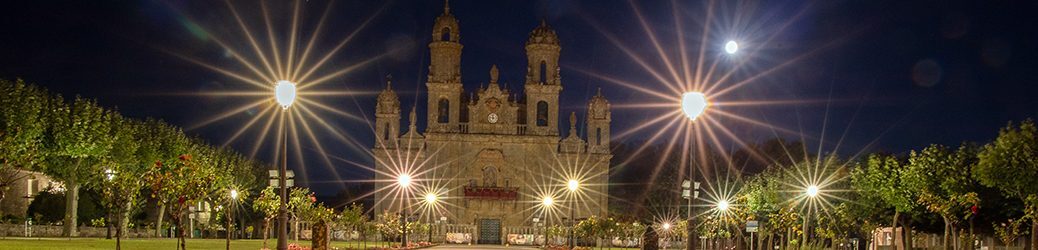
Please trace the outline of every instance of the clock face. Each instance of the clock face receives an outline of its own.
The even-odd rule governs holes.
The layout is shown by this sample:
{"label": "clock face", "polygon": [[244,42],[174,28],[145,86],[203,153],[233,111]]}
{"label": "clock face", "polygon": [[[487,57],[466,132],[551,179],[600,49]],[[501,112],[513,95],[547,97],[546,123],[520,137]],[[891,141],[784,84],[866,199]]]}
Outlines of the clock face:
{"label": "clock face", "polygon": [[497,122],[499,117],[498,116],[496,113],[492,113],[488,115],[488,121],[491,123],[495,123]]}

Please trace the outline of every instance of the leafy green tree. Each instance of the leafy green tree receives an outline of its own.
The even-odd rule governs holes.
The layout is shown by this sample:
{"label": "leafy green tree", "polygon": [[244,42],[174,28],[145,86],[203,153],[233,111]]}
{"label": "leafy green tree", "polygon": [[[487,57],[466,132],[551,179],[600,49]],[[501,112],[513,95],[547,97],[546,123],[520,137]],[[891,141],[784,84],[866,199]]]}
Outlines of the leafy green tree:
{"label": "leafy green tree", "polygon": [[188,153],[189,145],[189,141],[180,129],[169,125],[161,121],[152,119],[146,119],[141,132],[150,135],[150,139],[141,141],[141,145],[138,152],[140,159],[154,169],[149,169],[145,179],[152,192],[151,198],[155,199],[157,203],[156,236],[161,235],[163,222],[168,207],[174,200],[163,199],[163,197],[156,195],[155,191],[157,187],[155,181],[164,181],[160,176],[156,176],[153,171],[162,167],[163,163],[169,163],[179,161],[178,157]]}
{"label": "leafy green tree", "polygon": [[280,197],[272,186],[268,186],[262,190],[257,198],[253,202],[253,210],[262,215],[263,219],[263,248],[267,248],[267,240],[269,236],[270,226],[270,221],[277,217],[280,204]]}
{"label": "leafy green tree", "polygon": [[1024,201],[1025,207],[1025,217],[1031,219],[1031,246],[1038,249],[1038,206],[1038,156],[1038,129],[1032,120],[1027,120],[1015,126],[1011,123],[1004,128],[1000,130],[998,137],[992,142],[984,146],[978,155],[979,161],[973,170],[973,174],[982,185],[995,188],[999,190],[1008,196],[1018,198]]}
{"label": "leafy green tree", "polygon": [[108,157],[104,159],[102,168],[96,173],[92,174],[90,180],[87,185],[100,193],[103,206],[116,227],[116,249],[121,249],[121,238],[126,229],[129,212],[141,202],[139,198],[140,190],[144,187],[143,175],[148,170],[146,162],[142,161],[138,154],[142,141],[150,139],[143,131],[143,124],[113,114],[109,120],[110,136],[113,146]]}
{"label": "leafy green tree", "polygon": [[904,181],[908,189],[918,192],[918,202],[929,211],[938,215],[943,219],[944,225],[943,245],[946,250],[951,247],[953,238],[950,233],[957,232],[958,216],[980,202],[977,193],[973,192],[975,185],[969,171],[976,162],[976,151],[968,145],[963,145],[957,152],[940,145],[932,145],[918,152],[912,150],[904,174]]}
{"label": "leafy green tree", "polygon": [[65,224],[63,230],[63,236],[77,236],[77,211],[80,189],[83,185],[88,183],[109,156],[113,145],[113,139],[110,134],[111,121],[116,115],[103,109],[92,100],[77,97],[67,106],[58,98],[53,102],[48,116],[50,125],[50,129],[45,137],[45,142],[48,152],[46,173],[51,177],[64,183],[66,190],[66,205]]}
{"label": "leafy green tree", "polygon": [[50,99],[46,92],[34,85],[28,84],[20,80],[14,81],[0,80],[0,204],[4,199],[7,191],[12,184],[28,176],[24,173],[17,170],[19,169],[38,170],[38,163],[43,157],[42,143],[44,135],[47,129],[46,112]]}
{"label": "leafy green tree", "polygon": [[919,206],[917,202],[918,198],[904,180],[904,176],[907,171],[905,165],[895,157],[875,154],[869,156],[865,163],[856,167],[851,175],[853,187],[862,195],[881,200],[895,211],[890,225],[895,229],[900,225],[904,226],[906,237],[902,238],[905,248],[911,248],[910,231],[911,227],[901,221],[900,215],[916,213]]}
{"label": "leafy green tree", "polygon": [[177,233],[179,240],[179,247],[186,250],[185,231],[183,225],[183,216],[190,206],[201,200],[216,180],[215,168],[207,168],[200,164],[195,164],[192,160],[192,155],[186,154],[180,156],[178,161],[174,161],[167,164],[159,163],[145,175],[148,182],[151,186],[153,197],[169,205],[171,221],[177,226]]}

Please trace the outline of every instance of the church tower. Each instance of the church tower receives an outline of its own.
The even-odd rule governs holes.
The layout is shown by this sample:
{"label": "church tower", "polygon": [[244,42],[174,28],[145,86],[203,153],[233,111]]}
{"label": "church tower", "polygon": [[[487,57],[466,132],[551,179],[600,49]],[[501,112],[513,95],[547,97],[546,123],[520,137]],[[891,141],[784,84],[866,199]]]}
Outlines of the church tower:
{"label": "church tower", "polygon": [[528,65],[525,85],[526,99],[526,119],[528,130],[535,135],[559,135],[558,126],[559,94],[562,88],[558,63],[561,49],[558,37],[555,31],[547,25],[546,21],[542,20],[541,24],[531,32],[525,47],[528,61]]}
{"label": "church tower", "polygon": [[428,93],[427,132],[449,132],[457,130],[460,116],[462,86],[461,82],[460,61],[463,46],[459,43],[459,24],[449,9],[449,3],[445,2],[443,13],[435,19],[432,35],[432,40],[429,45],[430,51],[430,64],[428,69],[427,84]]}
{"label": "church tower", "polygon": [[393,90],[391,86],[391,78],[387,79],[386,88],[377,96],[375,127],[376,140],[375,141],[375,148],[381,148],[394,149],[397,145],[397,139],[400,134],[400,103],[397,95]]}
{"label": "church tower", "polygon": [[601,93],[601,89],[598,89],[598,93],[589,101],[588,108],[587,122],[588,144],[588,150],[590,153],[603,154],[610,154],[610,127],[611,117],[610,104]]}

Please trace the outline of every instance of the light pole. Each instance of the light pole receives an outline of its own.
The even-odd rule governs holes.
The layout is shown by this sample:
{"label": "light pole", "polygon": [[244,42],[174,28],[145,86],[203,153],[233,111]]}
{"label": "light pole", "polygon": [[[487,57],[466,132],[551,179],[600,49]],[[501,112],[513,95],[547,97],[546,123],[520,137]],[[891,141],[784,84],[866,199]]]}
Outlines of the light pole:
{"label": "light pole", "polygon": [[[804,217],[803,228],[804,230],[803,241],[800,246],[804,246],[807,242],[809,238],[809,224],[811,213],[810,209],[807,209],[807,213]],[[818,195],[820,191],[818,185],[811,185],[805,188],[805,194],[808,199],[815,199]]]}
{"label": "light pole", "polygon": [[[694,157],[693,148],[689,145],[689,178],[693,188],[690,192],[688,199],[688,212],[686,220],[687,227],[686,229],[687,233],[686,248],[689,250],[694,250],[697,245],[698,238],[695,232],[695,218],[693,214],[693,210],[694,202],[696,198],[694,194],[696,193],[699,185],[693,185],[696,183],[695,174],[696,167],[693,162]],[[704,113],[709,105],[705,95],[700,92],[687,92],[682,95],[681,102],[681,107],[683,112],[689,120],[690,123],[695,121],[698,117]]]}
{"label": "light pole", "polygon": [[[434,193],[428,193],[424,196],[427,207],[431,210],[435,208],[435,204],[437,203],[439,198],[437,197],[439,196]],[[432,233],[431,222],[429,224],[430,226],[427,231],[428,231],[428,235],[427,242],[431,243],[432,242],[431,237]],[[432,220],[430,216],[429,218],[430,222]]]}
{"label": "light pole", "polygon": [[576,200],[575,196],[580,187],[580,182],[574,179],[570,179],[567,183],[567,188],[569,192],[569,196],[571,200],[570,209],[570,221],[571,223],[569,233],[569,248],[572,249],[575,247],[575,238],[574,231],[576,224],[575,212]]}
{"label": "light pole", "polygon": [[[402,231],[402,237],[401,239],[402,247],[406,248],[408,240],[407,233],[408,235],[407,227],[407,223],[408,217],[410,214],[409,198],[408,200],[405,196],[403,203],[402,204],[406,209],[406,213],[403,211],[401,211],[402,219],[401,223]],[[404,191],[410,188],[412,183],[412,177],[408,174],[404,173],[397,176],[396,184]]]}
{"label": "light pole", "polygon": [[[279,170],[279,177],[278,181],[281,200],[278,212],[278,237],[277,250],[288,250],[288,233],[287,229],[288,225],[288,218],[287,203],[288,201],[287,192],[286,178],[287,166],[288,136],[287,133],[282,133],[282,144],[283,148],[281,160],[282,160]],[[296,84],[290,81],[285,80],[281,80],[275,83],[274,93],[276,102],[281,106],[284,113],[281,119],[281,125],[284,130],[285,122],[288,118],[290,108],[296,98]]]}
{"label": "light pole", "polygon": [[229,250],[230,248],[230,243],[232,231],[232,214],[234,206],[234,202],[236,202],[238,195],[238,191],[235,189],[231,189],[229,192],[230,199],[228,203],[228,208],[226,218],[227,225],[226,230],[226,249]]}
{"label": "light pole", "polygon": [[541,213],[544,214],[545,219],[543,223],[544,245],[546,249],[549,241],[547,230],[548,230],[548,224],[549,220],[548,215],[548,210],[552,208],[554,204],[554,200],[551,196],[546,196],[542,198],[541,204],[543,208]]}

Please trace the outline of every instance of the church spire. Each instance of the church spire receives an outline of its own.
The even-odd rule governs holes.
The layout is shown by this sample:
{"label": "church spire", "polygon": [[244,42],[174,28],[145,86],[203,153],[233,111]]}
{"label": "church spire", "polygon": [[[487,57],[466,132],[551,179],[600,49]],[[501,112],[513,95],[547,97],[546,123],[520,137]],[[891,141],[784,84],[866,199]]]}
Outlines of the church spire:
{"label": "church spire", "polygon": [[445,0],[444,7],[444,14],[449,14],[450,10],[449,4],[449,0]]}
{"label": "church spire", "polygon": [[417,117],[416,112],[416,106],[412,106],[412,109],[409,115],[409,127],[411,131],[416,131],[416,121]]}
{"label": "church spire", "polygon": [[574,136],[577,134],[576,127],[576,123],[577,121],[576,117],[575,112],[571,112],[570,121],[570,130],[569,132],[570,136]]}

